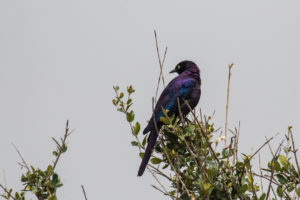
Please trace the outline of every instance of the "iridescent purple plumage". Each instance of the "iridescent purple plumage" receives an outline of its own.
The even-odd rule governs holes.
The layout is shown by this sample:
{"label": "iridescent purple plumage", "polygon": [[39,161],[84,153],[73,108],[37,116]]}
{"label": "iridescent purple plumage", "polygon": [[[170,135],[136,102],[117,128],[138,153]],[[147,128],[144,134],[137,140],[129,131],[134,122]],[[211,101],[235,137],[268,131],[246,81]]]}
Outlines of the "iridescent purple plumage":
{"label": "iridescent purple plumage", "polygon": [[162,109],[169,110],[168,115],[176,114],[174,116],[179,116],[179,112],[177,99],[179,100],[179,104],[183,115],[187,115],[190,111],[184,102],[184,100],[188,101],[188,102],[192,109],[198,104],[200,98],[201,92],[200,88],[201,84],[200,73],[199,69],[195,63],[191,61],[182,61],[169,73],[177,72],[179,75],[172,80],[163,91],[155,107],[153,115],[155,118],[151,117],[147,126],[143,132],[145,134],[149,132],[148,142],[146,150],[141,164],[138,172],[138,176],[142,176],[151,156],[152,152],[158,136],[157,130],[159,131],[163,124],[160,120],[160,117],[164,115]]}

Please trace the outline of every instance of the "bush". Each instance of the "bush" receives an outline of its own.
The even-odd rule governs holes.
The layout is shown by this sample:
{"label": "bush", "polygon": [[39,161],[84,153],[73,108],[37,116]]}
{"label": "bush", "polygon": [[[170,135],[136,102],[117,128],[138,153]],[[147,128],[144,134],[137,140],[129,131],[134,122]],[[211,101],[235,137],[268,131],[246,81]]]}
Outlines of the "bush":
{"label": "bush", "polygon": [[[216,131],[211,116],[206,117],[200,113],[200,117],[197,117],[195,111],[192,110],[189,118],[169,116],[165,110],[165,116],[159,120],[165,124],[160,131],[159,138],[156,144],[155,149],[147,168],[161,187],[153,186],[153,187],[173,199],[193,200],[198,199],[222,200],[249,199],[261,200],[268,199],[295,199],[300,197],[300,171],[292,131],[292,127],[288,127],[288,132],[285,138],[286,146],[283,146],[283,142],[279,145],[275,153],[272,153],[273,157],[265,168],[260,168],[260,173],[255,173],[251,162],[261,149],[271,141],[273,137],[267,141],[252,155],[238,154],[238,149],[239,127],[232,131],[233,137],[230,138],[230,144],[224,147],[220,147],[220,142],[226,138],[224,136],[216,137],[217,129]],[[132,86],[127,87],[127,98],[126,100],[124,92],[120,92],[119,85],[114,87],[116,96],[113,100],[113,104],[116,106],[117,110],[124,114],[131,128],[131,132],[135,139],[131,143],[131,145],[138,148],[140,157],[143,157],[147,139],[147,135],[143,136],[139,134],[140,130],[140,122],[134,122],[135,114],[131,108],[133,103],[131,96],[135,91]],[[267,181],[267,190],[262,192],[262,186],[258,185],[257,177]],[[159,178],[165,179],[169,182],[168,186],[164,186],[159,180]],[[285,155],[280,152],[283,148]]]}

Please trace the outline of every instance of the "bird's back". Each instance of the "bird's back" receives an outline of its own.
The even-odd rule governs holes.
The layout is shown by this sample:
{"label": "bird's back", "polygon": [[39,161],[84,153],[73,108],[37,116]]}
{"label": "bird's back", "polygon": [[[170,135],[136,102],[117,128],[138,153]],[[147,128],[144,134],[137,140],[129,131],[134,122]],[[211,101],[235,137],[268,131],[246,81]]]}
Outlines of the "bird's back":
{"label": "bird's back", "polygon": [[[155,107],[154,112],[155,121],[157,125],[158,129],[162,126],[162,122],[160,122],[160,117],[164,115],[162,108],[168,111],[169,116],[173,114],[178,115],[178,105],[177,98],[179,99],[179,103],[181,107],[183,114],[187,114],[189,110],[188,111],[184,105],[183,107],[184,100],[187,100],[192,108],[196,106],[200,98],[200,82],[194,78],[189,76],[185,74],[181,74],[173,79],[166,87],[163,91],[158,100]],[[153,118],[152,116],[147,126],[144,130],[144,134],[150,131],[155,128]]]}

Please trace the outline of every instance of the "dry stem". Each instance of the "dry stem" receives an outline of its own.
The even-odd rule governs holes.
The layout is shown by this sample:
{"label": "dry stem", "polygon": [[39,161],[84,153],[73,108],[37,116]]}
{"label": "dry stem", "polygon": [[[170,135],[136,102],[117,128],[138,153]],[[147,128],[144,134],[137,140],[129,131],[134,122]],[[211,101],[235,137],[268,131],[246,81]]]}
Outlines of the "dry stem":
{"label": "dry stem", "polygon": [[83,185],[81,185],[82,190],[85,198],[85,200],[87,200],[87,198],[85,190]]}
{"label": "dry stem", "polygon": [[228,74],[228,78],[227,93],[226,109],[225,122],[225,148],[227,145],[227,138],[228,122],[228,118],[229,102],[230,88],[231,72],[231,68],[233,67],[234,63],[230,64],[228,66],[229,69]]}
{"label": "dry stem", "polygon": [[13,146],[17,152],[22,161],[24,167],[25,166],[30,173],[31,171],[25,160],[18,149],[17,149],[16,145],[15,145],[12,143]]}
{"label": "dry stem", "polygon": [[160,73],[159,75],[157,87],[155,95],[155,103],[157,102],[158,88],[159,90],[160,81],[162,78],[163,85],[165,89],[165,82],[163,74],[163,67],[165,60],[168,47],[166,47],[164,54],[163,61],[161,61],[161,60],[158,42],[156,30],[154,32],[155,37],[155,41],[157,53],[159,64],[160,69]]}

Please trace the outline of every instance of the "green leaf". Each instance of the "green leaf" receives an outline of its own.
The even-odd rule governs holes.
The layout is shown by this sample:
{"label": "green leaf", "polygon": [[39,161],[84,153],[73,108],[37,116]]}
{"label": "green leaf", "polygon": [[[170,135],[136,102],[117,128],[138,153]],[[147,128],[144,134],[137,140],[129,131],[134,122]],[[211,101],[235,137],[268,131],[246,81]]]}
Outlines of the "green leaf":
{"label": "green leaf", "polygon": [[38,191],[38,190],[36,186],[32,186],[31,190],[35,195]]}
{"label": "green leaf", "polygon": [[186,126],[183,131],[184,132],[184,136],[188,136],[192,135],[192,134],[194,131],[195,130],[195,126],[193,125],[189,125],[191,126]]}
{"label": "green leaf", "polygon": [[289,163],[289,162],[285,156],[281,155],[280,154],[279,159],[280,163],[285,167],[288,167]]}
{"label": "green leaf", "polygon": [[243,184],[241,188],[240,186],[239,193],[239,194],[243,194],[247,191],[248,187],[247,184],[244,184],[244,186]]}
{"label": "green leaf", "polygon": [[67,151],[67,146],[64,144],[61,149],[61,152],[64,153]]}
{"label": "green leaf", "polygon": [[164,116],[168,117],[168,114],[169,110],[168,109],[164,109],[162,106],[162,109]]}
{"label": "green leaf", "polygon": [[58,153],[55,151],[54,151],[51,153],[55,156],[58,156]]}
{"label": "green leaf", "polygon": [[115,91],[118,91],[119,90],[119,86],[115,86],[113,87]]}
{"label": "green leaf", "polygon": [[222,154],[223,158],[227,158],[229,156],[229,152],[228,148],[224,148],[226,149],[223,149]]}
{"label": "green leaf", "polygon": [[124,93],[122,91],[119,96],[120,99],[124,97]]}
{"label": "green leaf", "polygon": [[132,101],[133,100],[129,98],[127,101],[127,104],[130,104]]}
{"label": "green leaf", "polygon": [[275,171],[279,172],[281,169],[281,167],[278,161],[276,160],[274,160],[274,163]]}
{"label": "green leaf", "polygon": [[169,125],[170,123],[170,122],[167,117],[165,117],[161,116],[160,119],[160,121],[164,123],[165,125]]}
{"label": "green leaf", "polygon": [[52,184],[56,185],[59,181],[59,178],[57,174],[55,173],[53,173],[52,178],[52,182],[51,180]]}
{"label": "green leaf", "polygon": [[165,164],[162,168],[162,169],[166,169],[169,165],[170,164]]}
{"label": "green leaf", "polygon": [[49,175],[52,171],[53,168],[52,165],[48,165],[46,172],[47,175]]}
{"label": "green leaf", "polygon": [[131,84],[128,88],[127,86],[127,92],[130,94],[136,91],[134,90],[132,85]]}
{"label": "green leaf", "polygon": [[147,139],[147,135],[145,135],[142,142],[142,145],[145,146]]}
{"label": "green leaf", "polygon": [[259,200],[264,200],[266,196],[266,193],[264,193],[260,196]]}
{"label": "green leaf", "polygon": [[19,199],[19,197],[20,197],[18,192],[16,192],[15,195],[15,199]]}
{"label": "green leaf", "polygon": [[144,157],[144,153],[142,152],[138,154],[140,155],[139,156],[142,158]]}
{"label": "green leaf", "polygon": [[51,195],[53,196],[48,197],[48,200],[57,200],[56,196],[55,195]]}
{"label": "green leaf", "polygon": [[299,198],[300,196],[300,183],[296,185],[295,191]]}
{"label": "green leaf", "polygon": [[286,184],[288,182],[284,176],[280,174],[276,174],[276,176],[278,180],[281,184]]}
{"label": "green leaf", "polygon": [[133,134],[137,136],[140,130],[140,126],[139,122],[136,122],[136,123],[133,128]]}
{"label": "green leaf", "polygon": [[282,186],[278,186],[277,189],[277,193],[279,197],[283,197],[283,191],[281,187]]}
{"label": "green leaf", "polygon": [[131,111],[126,113],[126,117],[128,122],[132,122],[134,119],[135,115],[133,111],[131,109]]}
{"label": "green leaf", "polygon": [[134,141],[132,141],[131,144],[133,146],[138,146],[139,145],[138,142]]}
{"label": "green leaf", "polygon": [[159,164],[163,161],[161,159],[157,158],[152,158],[151,161],[152,164]]}

